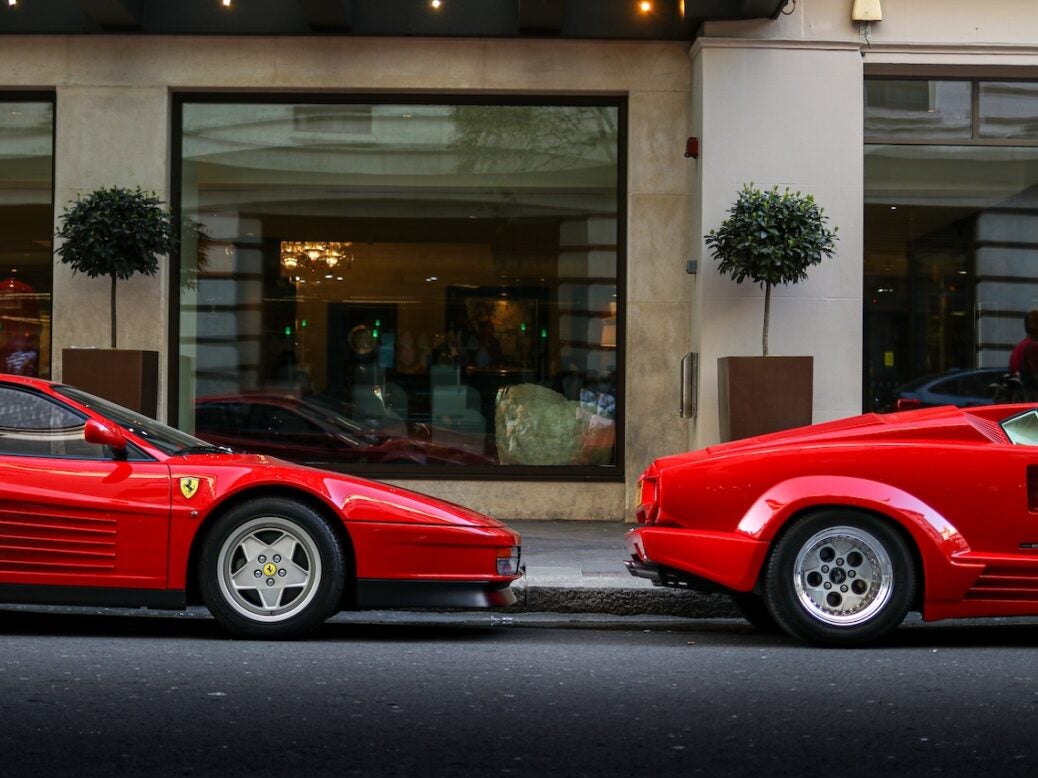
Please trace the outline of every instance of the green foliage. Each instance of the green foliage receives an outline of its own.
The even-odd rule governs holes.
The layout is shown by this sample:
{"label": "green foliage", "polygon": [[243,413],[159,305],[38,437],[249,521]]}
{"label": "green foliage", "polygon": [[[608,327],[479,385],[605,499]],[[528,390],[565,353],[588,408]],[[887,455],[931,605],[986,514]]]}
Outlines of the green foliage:
{"label": "green foliage", "polygon": [[170,253],[176,242],[169,215],[155,195],[143,192],[139,187],[135,190],[112,187],[99,189],[66,207],[60,218],[62,224],[56,236],[64,241],[57,251],[60,261],[91,277],[108,276],[125,281],[137,273],[153,275],[158,271],[158,257]]}
{"label": "green foliage", "polygon": [[830,230],[826,225],[827,218],[812,196],[786,190],[780,194],[776,186],[769,191],[758,190],[749,184],[744,186],[721,226],[705,235],[705,241],[713,256],[719,262],[718,271],[740,284],[748,279],[766,290],[763,347],[767,356],[767,337],[771,287],[804,281],[810,267],[833,255],[838,228]]}
{"label": "green foliage", "polygon": [[116,281],[129,279],[136,274],[155,275],[158,269],[159,257],[171,253],[177,242],[169,213],[154,193],[114,187],[98,189],[66,207],[60,218],[61,226],[55,236],[63,240],[56,252],[60,261],[71,266],[74,272],[81,272],[90,277],[106,276],[111,279],[111,347],[116,348]]}

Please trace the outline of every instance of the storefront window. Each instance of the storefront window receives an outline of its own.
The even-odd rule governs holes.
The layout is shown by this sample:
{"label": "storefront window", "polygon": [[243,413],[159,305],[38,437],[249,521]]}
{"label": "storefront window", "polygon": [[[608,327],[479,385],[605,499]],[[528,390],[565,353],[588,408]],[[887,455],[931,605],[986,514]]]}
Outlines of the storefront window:
{"label": "storefront window", "polygon": [[[890,410],[942,404],[965,406],[993,403],[998,382],[1007,369],[1011,350],[1024,336],[1024,315],[1038,306],[1038,143],[1029,143],[1019,105],[1035,86],[960,82],[978,93],[979,116],[969,116],[972,142],[961,144],[883,143],[880,136],[868,137],[865,149],[865,372],[864,405],[866,410]],[[979,137],[993,127],[1003,127],[1000,137],[1021,137],[1019,143],[987,142]],[[907,124],[899,130],[898,138],[910,137]],[[930,129],[921,125],[918,137],[929,137]]]}
{"label": "storefront window", "polygon": [[43,377],[50,377],[53,202],[53,101],[48,97],[29,98],[22,95],[0,96],[0,235],[4,236],[0,244],[0,372]]}
{"label": "storefront window", "polygon": [[187,96],[177,102],[181,140],[180,209],[185,225],[201,225],[202,242],[186,229],[180,257],[179,426],[213,442],[346,469],[475,474],[530,469],[566,475],[616,474],[618,414],[619,224],[622,104],[485,105],[441,103],[220,102]]}

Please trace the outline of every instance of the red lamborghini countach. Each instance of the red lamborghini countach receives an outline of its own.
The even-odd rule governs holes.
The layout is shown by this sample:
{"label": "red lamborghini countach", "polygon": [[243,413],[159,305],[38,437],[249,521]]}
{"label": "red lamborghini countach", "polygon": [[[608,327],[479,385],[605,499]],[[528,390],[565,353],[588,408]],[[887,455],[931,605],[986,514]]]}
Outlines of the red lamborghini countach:
{"label": "red lamborghini countach", "polygon": [[199,599],[230,633],[249,638],[291,638],[310,631],[340,609],[386,607],[482,607],[508,605],[516,599],[509,585],[520,576],[519,535],[493,519],[464,508],[390,486],[262,456],[232,453],[66,385],[0,374],[0,602],[181,608]]}
{"label": "red lamborghini countach", "polygon": [[886,415],[869,415],[743,440],[657,460],[641,475],[638,527],[627,534],[630,572],[660,585],[731,593],[747,619],[758,626],[777,627],[801,639],[821,645],[856,645],[881,638],[899,625],[909,610],[921,611],[925,621],[962,617],[1038,615],[1038,410],[1033,406],[989,406],[966,409],[943,407]]}

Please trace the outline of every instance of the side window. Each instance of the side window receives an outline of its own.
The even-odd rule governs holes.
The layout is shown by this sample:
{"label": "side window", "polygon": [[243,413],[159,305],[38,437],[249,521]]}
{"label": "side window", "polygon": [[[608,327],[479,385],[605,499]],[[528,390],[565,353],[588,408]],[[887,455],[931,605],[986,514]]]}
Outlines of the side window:
{"label": "side window", "polygon": [[292,435],[320,433],[321,429],[291,410],[262,405],[254,405],[249,420],[249,428],[254,431],[260,431],[274,435]]}
{"label": "side window", "polygon": [[957,395],[961,394],[961,380],[957,378],[940,382],[932,386],[931,391],[936,394],[947,395]]}
{"label": "side window", "polygon": [[83,434],[85,418],[72,410],[48,398],[31,392],[9,387],[0,387],[0,455],[7,455],[95,459],[106,458],[102,447],[86,443]]}

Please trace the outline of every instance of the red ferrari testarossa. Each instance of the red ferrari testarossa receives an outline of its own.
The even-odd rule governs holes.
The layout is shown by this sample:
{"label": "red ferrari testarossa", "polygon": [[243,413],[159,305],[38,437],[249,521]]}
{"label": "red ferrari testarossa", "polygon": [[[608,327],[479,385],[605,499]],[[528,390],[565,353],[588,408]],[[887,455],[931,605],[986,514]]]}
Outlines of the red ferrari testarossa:
{"label": "red ferrari testarossa", "polygon": [[0,374],[0,602],[181,608],[199,598],[223,626],[239,637],[288,638],[304,634],[343,608],[408,607],[482,607],[508,605],[516,599],[509,585],[520,576],[520,536],[501,523],[474,511],[395,487],[263,456],[233,453],[66,385]]}
{"label": "red ferrari testarossa", "polygon": [[640,478],[639,527],[627,534],[629,572],[662,585],[731,593],[747,619],[758,626],[776,626],[801,639],[824,645],[854,645],[877,639],[899,626],[908,611],[917,610],[927,621],[958,617],[1038,615],[1038,407],[1019,405],[963,409],[944,407],[886,415],[872,414],[729,443],[655,461]]}

